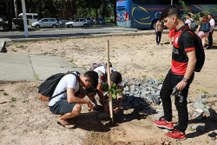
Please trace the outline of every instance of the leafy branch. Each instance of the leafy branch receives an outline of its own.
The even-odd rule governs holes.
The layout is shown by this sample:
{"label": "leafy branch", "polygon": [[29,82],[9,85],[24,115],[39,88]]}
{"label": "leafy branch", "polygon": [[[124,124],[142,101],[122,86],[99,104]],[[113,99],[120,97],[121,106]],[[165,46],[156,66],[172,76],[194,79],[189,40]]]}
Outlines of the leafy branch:
{"label": "leafy branch", "polygon": [[114,82],[109,90],[108,88],[108,92],[110,93],[111,92],[113,100],[114,99],[116,99],[118,95],[121,95],[122,94],[122,90],[118,88],[116,84]]}

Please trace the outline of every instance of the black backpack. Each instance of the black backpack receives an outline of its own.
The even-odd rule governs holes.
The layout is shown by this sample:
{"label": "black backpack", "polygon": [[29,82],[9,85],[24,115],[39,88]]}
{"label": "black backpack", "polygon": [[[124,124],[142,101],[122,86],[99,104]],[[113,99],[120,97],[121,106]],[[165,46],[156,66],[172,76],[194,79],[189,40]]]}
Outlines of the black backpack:
{"label": "black backpack", "polygon": [[71,74],[75,75],[78,80],[78,75],[81,73],[77,72],[68,72],[66,73],[59,73],[52,75],[46,79],[46,80],[42,82],[38,88],[38,93],[40,93],[39,99],[44,101],[48,101],[55,97],[57,97],[57,96],[66,92],[66,90],[63,91],[53,96],[52,96],[55,89],[57,85],[64,75],[65,76],[67,74]]}
{"label": "black backpack", "polygon": [[194,40],[195,48],[197,63],[196,61],[195,70],[193,71],[197,72],[200,72],[204,64],[205,60],[205,54],[201,39],[200,38],[197,34],[194,33],[194,31],[188,28],[185,28],[180,36],[181,38],[181,35],[186,31],[190,31],[194,36]]}

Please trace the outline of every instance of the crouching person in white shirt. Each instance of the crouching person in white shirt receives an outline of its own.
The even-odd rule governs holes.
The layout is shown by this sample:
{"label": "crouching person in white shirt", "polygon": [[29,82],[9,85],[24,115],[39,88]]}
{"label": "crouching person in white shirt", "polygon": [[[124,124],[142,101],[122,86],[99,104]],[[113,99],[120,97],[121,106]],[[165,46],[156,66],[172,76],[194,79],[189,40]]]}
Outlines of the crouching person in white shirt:
{"label": "crouching person in white shirt", "polygon": [[89,110],[92,110],[94,106],[92,102],[87,98],[83,98],[87,95],[85,89],[91,88],[92,87],[96,88],[96,87],[98,83],[98,75],[96,72],[92,71],[88,71],[82,75],[76,74],[77,75],[69,74],[65,75],[59,82],[56,87],[54,91],[53,96],[62,92],[65,90],[67,91],[51,99],[49,103],[50,111],[55,114],[61,115],[58,119],[58,124],[63,126],[64,127],[65,127],[71,128],[75,126],[69,122],[68,119],[74,118],[80,114],[81,110],[82,104],[87,104]]}

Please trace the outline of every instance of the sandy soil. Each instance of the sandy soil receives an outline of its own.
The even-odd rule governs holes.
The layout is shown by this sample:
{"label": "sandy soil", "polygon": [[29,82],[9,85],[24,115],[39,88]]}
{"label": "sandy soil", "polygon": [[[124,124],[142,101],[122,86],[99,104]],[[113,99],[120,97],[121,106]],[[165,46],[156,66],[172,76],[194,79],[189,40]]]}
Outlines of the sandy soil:
{"label": "sandy soil", "polygon": [[[131,120],[113,125],[109,124],[108,120],[105,119],[104,114],[89,113],[84,109],[83,114],[75,120],[78,128],[72,129],[65,129],[57,124],[57,116],[50,113],[46,103],[42,102],[36,98],[37,94],[37,87],[41,82],[0,82],[0,144],[21,145],[57,145],[61,144],[66,145],[70,144],[77,145],[127,145],[144,145],[167,144],[187,144],[192,145],[213,144],[217,143],[215,134],[214,139],[208,136],[212,133],[217,133],[217,124],[209,119],[205,120],[207,127],[205,132],[199,133],[194,130],[187,129],[187,133],[188,139],[183,141],[178,141],[167,138],[162,130],[153,125],[152,120],[152,115],[145,117],[132,116]],[[164,33],[162,43],[159,47],[155,43],[155,35],[123,36],[115,36],[92,38],[86,38],[28,42],[20,42],[8,44],[7,48],[9,53],[27,53],[33,55],[52,55],[65,58],[66,60],[86,69],[88,69],[92,63],[100,61],[106,61],[106,41],[110,40],[111,60],[114,67],[122,73],[124,78],[136,78],[141,79],[145,77],[150,77],[156,79],[163,80],[170,66],[171,60],[171,50],[172,46],[168,43],[167,35]],[[216,63],[217,49],[204,50],[206,51],[206,61],[202,72],[197,73],[188,96],[192,99],[197,98],[197,94],[206,93],[213,95],[217,93],[217,80],[216,71],[217,73]],[[212,104],[213,108],[217,109],[217,104],[212,96]],[[215,32],[213,40],[217,40],[217,35]]]}

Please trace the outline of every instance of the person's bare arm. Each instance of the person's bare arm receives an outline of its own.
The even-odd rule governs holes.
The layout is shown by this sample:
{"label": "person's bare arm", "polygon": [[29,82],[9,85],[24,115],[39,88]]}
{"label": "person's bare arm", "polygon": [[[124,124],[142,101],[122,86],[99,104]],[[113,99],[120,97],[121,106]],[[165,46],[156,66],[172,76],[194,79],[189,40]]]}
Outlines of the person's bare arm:
{"label": "person's bare arm", "polygon": [[[193,73],[195,68],[196,62],[197,61],[196,58],[195,50],[189,52],[187,52],[188,62],[188,64],[186,72],[184,76],[184,78],[189,79],[190,79],[190,78]],[[187,83],[187,82],[183,80],[179,82],[176,87],[178,90],[183,90]]]}
{"label": "person's bare arm", "polygon": [[198,25],[198,28],[196,30],[196,34],[199,32],[201,25]]}
{"label": "person's bare arm", "polygon": [[90,101],[88,99],[84,98],[80,98],[76,96],[75,95],[75,90],[72,88],[67,88],[67,100],[69,103],[73,103],[86,104],[90,103]]}
{"label": "person's bare arm", "polygon": [[103,94],[102,86],[102,82],[99,82],[97,86],[97,93],[100,99],[101,100],[99,100],[102,105],[104,104],[105,100],[105,98]]}
{"label": "person's bare arm", "polygon": [[116,106],[113,110],[116,114],[121,108],[123,98],[123,95],[118,95],[117,98],[117,108]]}

